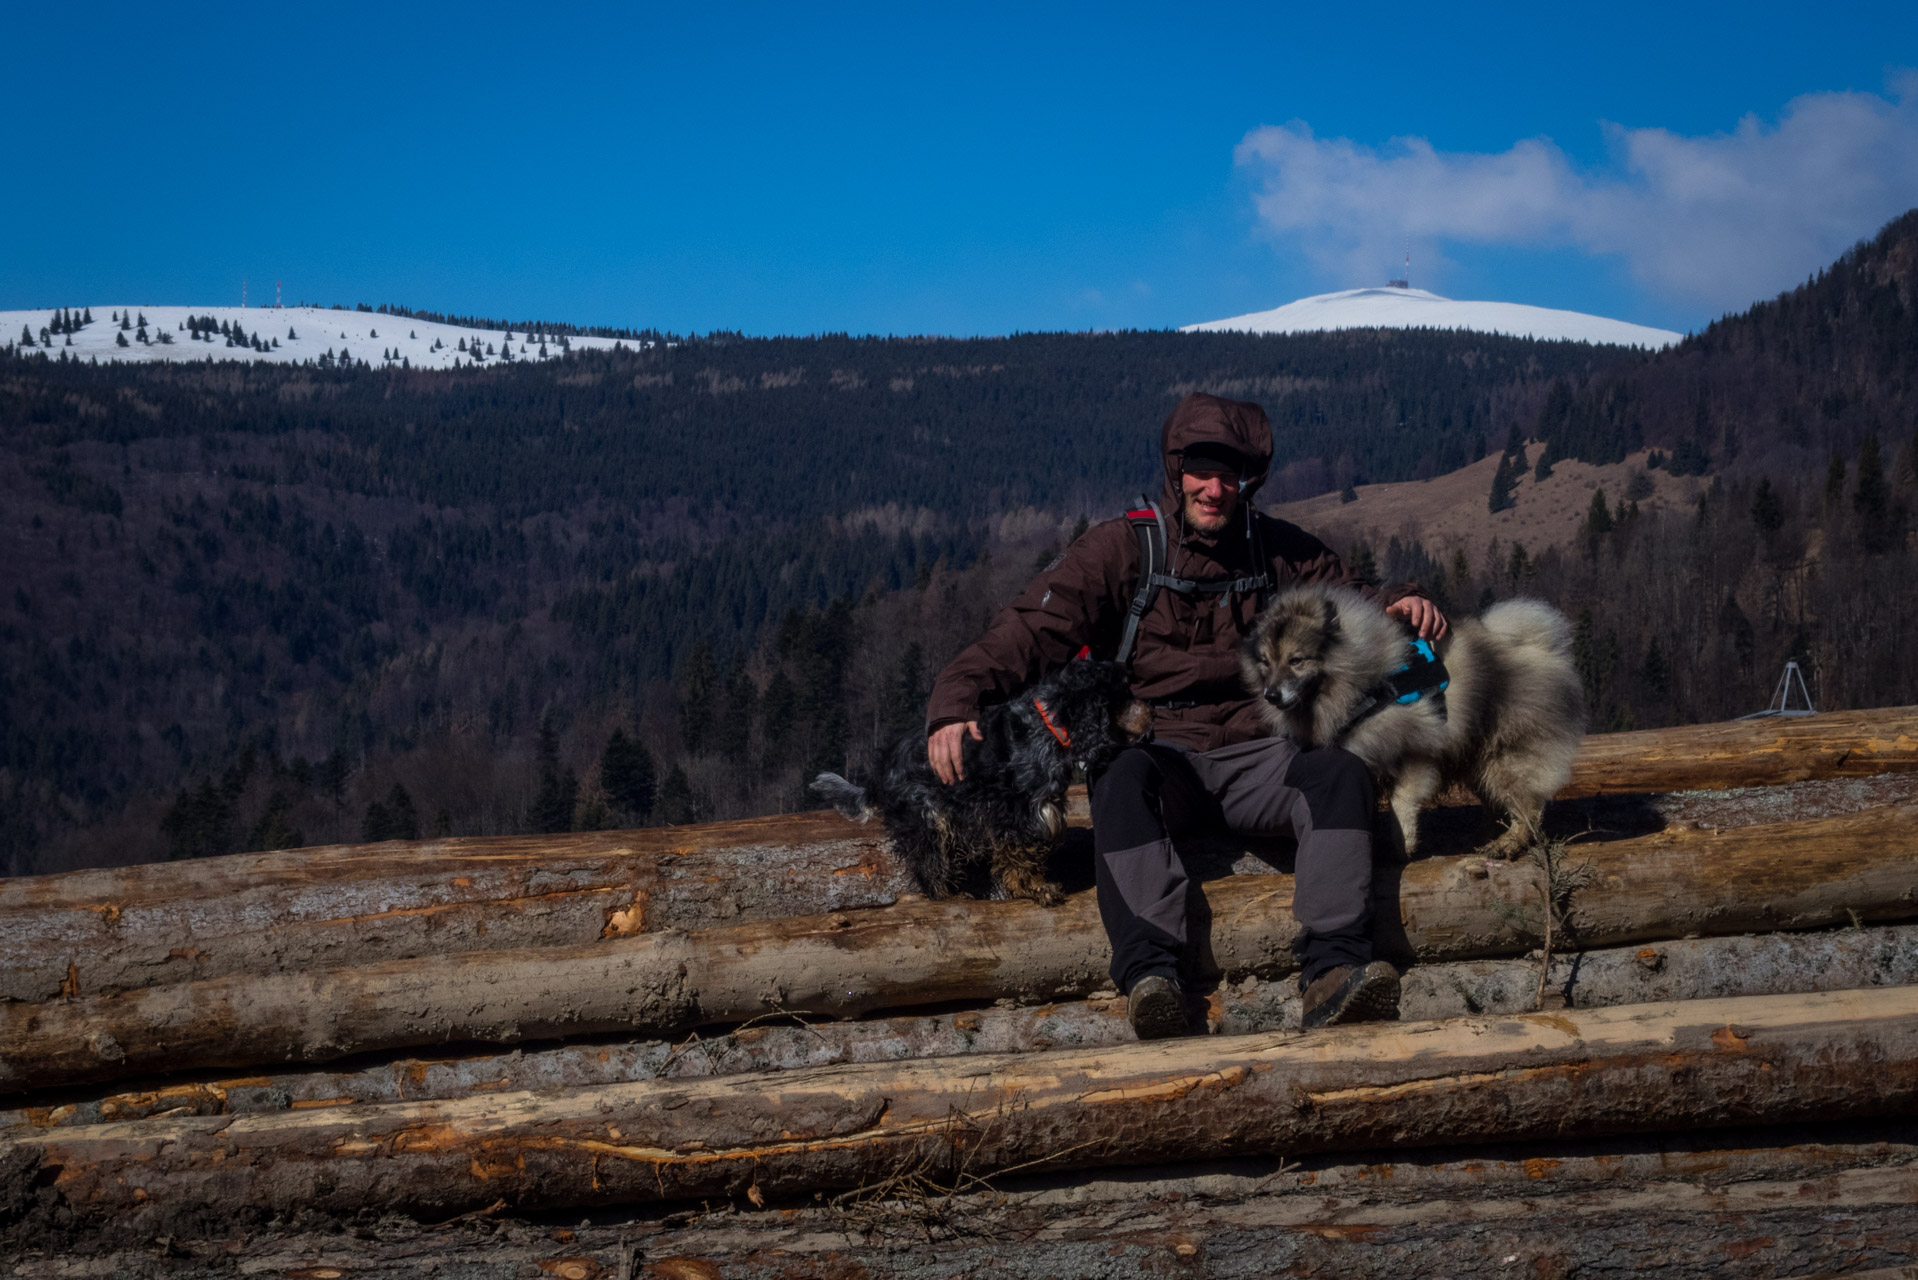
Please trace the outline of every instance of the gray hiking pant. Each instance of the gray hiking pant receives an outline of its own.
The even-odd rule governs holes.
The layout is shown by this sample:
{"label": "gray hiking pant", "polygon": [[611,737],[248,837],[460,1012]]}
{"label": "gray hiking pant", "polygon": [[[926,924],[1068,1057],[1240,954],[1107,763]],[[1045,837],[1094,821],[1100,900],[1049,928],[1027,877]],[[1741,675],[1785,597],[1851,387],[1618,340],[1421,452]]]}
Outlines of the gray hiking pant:
{"label": "gray hiking pant", "polygon": [[1304,932],[1296,948],[1307,983],[1334,966],[1367,964],[1373,956],[1370,929],[1373,907],[1375,793],[1369,772],[1358,758],[1339,748],[1300,749],[1288,739],[1266,738],[1201,753],[1165,743],[1147,743],[1124,750],[1093,780],[1092,803],[1098,901],[1113,953],[1111,975],[1123,993],[1148,974],[1176,976],[1186,949],[1189,877],[1173,842],[1177,836],[1208,829],[1264,836],[1292,835],[1297,841],[1293,911]]}

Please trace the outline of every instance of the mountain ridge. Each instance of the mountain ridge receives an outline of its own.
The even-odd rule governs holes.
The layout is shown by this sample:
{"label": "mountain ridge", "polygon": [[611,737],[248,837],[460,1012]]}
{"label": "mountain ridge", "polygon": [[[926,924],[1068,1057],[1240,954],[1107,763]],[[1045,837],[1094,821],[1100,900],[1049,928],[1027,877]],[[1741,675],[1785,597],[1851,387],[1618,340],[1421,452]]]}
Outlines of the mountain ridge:
{"label": "mountain ridge", "polygon": [[1508,302],[1454,300],[1422,289],[1390,285],[1346,290],[1303,298],[1270,310],[1183,326],[1181,332],[1299,333],[1346,329],[1387,328],[1468,330],[1515,337],[1661,349],[1680,343],[1685,334],[1584,313]]}

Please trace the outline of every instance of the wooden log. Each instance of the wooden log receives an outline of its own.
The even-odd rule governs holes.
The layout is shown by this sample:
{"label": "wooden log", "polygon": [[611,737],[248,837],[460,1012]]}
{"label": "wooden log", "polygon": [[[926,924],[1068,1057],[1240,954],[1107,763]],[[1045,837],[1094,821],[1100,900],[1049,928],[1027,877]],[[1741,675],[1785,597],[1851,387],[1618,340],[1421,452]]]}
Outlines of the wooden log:
{"label": "wooden log", "polygon": [[[294,972],[370,960],[583,943],[605,936],[827,912],[892,903],[910,886],[891,862],[880,827],[852,825],[831,814],[811,813],[682,828],[344,846],[0,880],[0,1000],[37,1001],[245,973]],[[1613,734],[1585,740],[1566,796],[1773,784],[1803,778],[1848,777],[1918,770],[1918,707]],[[1075,823],[1088,823],[1082,787],[1074,792]]]}
{"label": "wooden log", "polygon": [[[10,1092],[174,1070],[325,1061],[362,1052],[461,1042],[511,1043],[610,1032],[647,1036],[789,1012],[838,1017],[950,1002],[1011,998],[1033,1003],[1083,996],[1106,985],[1107,947],[1091,893],[1049,910],[1024,902],[918,901],[877,909],[684,933],[644,934],[592,944],[385,962],[319,972],[224,978],[50,1003],[0,1005],[0,1091]],[[1918,807],[1899,806],[1829,819],[1712,832],[1683,830],[1591,847],[1592,883],[1573,901],[1569,925],[1580,946],[1608,946],[1661,938],[1811,928],[1918,916]],[[1537,865],[1455,857],[1411,864],[1390,891],[1400,919],[1380,922],[1388,949],[1435,961],[1522,954],[1543,936],[1541,873]],[[1195,938],[1201,965],[1227,977],[1278,977],[1294,970],[1290,877],[1232,876],[1206,886],[1208,913]]]}
{"label": "wooden log", "polygon": [[[523,1051],[402,1059],[345,1070],[307,1070],[192,1081],[0,1111],[0,1136],[158,1115],[224,1115],[461,1097],[502,1091],[578,1088],[642,1079],[676,1079],[923,1058],[1031,1052],[1133,1043],[1122,998],[1097,998],[1029,1007],[984,1007],[965,1011],[822,1023],[782,1019],[717,1034],[680,1039],[574,1044]],[[1573,1007],[1592,1008],[1649,1002],[1918,985],[1918,924],[1889,927],[1699,939],[1590,951],[1553,960],[1549,991]],[[1419,965],[1406,972],[1400,1014],[1407,1021],[1535,1012],[1540,962],[1514,959]],[[1300,1029],[1296,982],[1249,979],[1215,991],[1196,1013],[1211,1031],[1235,1036]]]}
{"label": "wooden log", "polygon": [[[1846,1275],[1847,1280],[1913,1280],[1909,1275],[1853,1270],[1864,1258],[1918,1258],[1918,1170],[1909,1122],[1871,1120],[1556,1142],[1190,1163],[1163,1169],[1001,1179],[970,1194],[787,1204],[714,1203],[710,1214],[653,1206],[603,1212],[556,1231],[494,1213],[445,1224],[384,1215],[377,1230],[308,1215],[277,1224],[247,1222],[242,1234],[231,1217],[154,1209],[55,1232],[16,1218],[13,1278],[71,1280],[76,1256],[97,1276],[152,1274],[156,1236],[171,1230],[167,1276],[301,1276],[538,1275],[605,1280],[632,1275],[823,1280],[881,1274],[892,1280],[945,1280],[974,1272],[1014,1280],[1195,1272],[1220,1280],[1267,1280],[1277,1274],[1368,1279],[1380,1274],[1565,1276],[1638,1270],[1664,1280]],[[58,1214],[53,1188],[42,1188],[30,1213]]]}
{"label": "wooden log", "polygon": [[36,1001],[244,973],[273,973],[414,956],[578,943],[650,930],[699,928],[730,921],[817,913],[893,901],[907,884],[893,869],[879,827],[850,824],[833,814],[814,813],[687,827],[569,835],[455,839],[328,847],[0,880],[0,1000]]}
{"label": "wooden log", "polygon": [[171,1117],[63,1130],[0,1145],[0,1166],[19,1167],[14,1182],[49,1181],[74,1214],[125,1214],[150,1204],[346,1211],[373,1204],[444,1214],[504,1203],[519,1210],[744,1195],[785,1196],[922,1179],[944,1185],[1005,1170],[1163,1164],[1191,1159],[1539,1139],[1902,1114],[1918,1103],[1918,988],[1892,988],[1334,1029],[1326,1033],[1161,1041],[1105,1049],[915,1061],[699,1080],[634,1082],[559,1093],[525,1091],[455,1100],[229,1117]]}
{"label": "wooden log", "polygon": [[1570,783],[1559,794],[1562,799],[1589,795],[1724,789],[1782,784],[1820,778],[1856,777],[1918,771],[1918,706],[1876,710],[1831,712],[1801,717],[1767,717],[1677,728],[1588,736],[1580,746]]}

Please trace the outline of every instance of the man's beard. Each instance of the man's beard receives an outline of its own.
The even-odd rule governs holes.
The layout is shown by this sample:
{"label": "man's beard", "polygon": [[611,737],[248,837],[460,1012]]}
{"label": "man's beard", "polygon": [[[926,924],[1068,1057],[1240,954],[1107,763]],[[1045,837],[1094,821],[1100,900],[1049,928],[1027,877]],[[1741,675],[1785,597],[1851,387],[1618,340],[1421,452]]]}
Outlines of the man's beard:
{"label": "man's beard", "polygon": [[1192,497],[1186,495],[1182,514],[1185,524],[1189,529],[1211,536],[1224,532],[1229,526],[1238,506],[1236,502],[1225,506],[1217,515],[1207,516]]}

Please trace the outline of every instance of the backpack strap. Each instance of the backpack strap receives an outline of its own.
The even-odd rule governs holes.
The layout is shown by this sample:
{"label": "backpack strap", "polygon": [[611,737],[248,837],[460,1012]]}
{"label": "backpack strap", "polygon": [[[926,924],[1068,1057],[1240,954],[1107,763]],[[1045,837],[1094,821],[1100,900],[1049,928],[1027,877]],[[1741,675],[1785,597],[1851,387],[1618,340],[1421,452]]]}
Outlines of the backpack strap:
{"label": "backpack strap", "polygon": [[1140,572],[1114,661],[1128,666],[1135,646],[1140,622],[1151,607],[1160,588],[1171,580],[1165,577],[1167,539],[1163,514],[1157,504],[1141,493],[1139,507],[1127,512],[1126,517],[1139,543]]}
{"label": "backpack strap", "polygon": [[1264,595],[1273,588],[1269,569],[1253,575],[1217,580],[1201,580],[1176,577],[1166,572],[1168,542],[1163,511],[1142,493],[1139,507],[1125,514],[1138,540],[1140,552],[1140,574],[1114,661],[1128,665],[1136,643],[1138,627],[1162,588],[1183,596],[1217,596],[1223,608],[1234,594]]}

